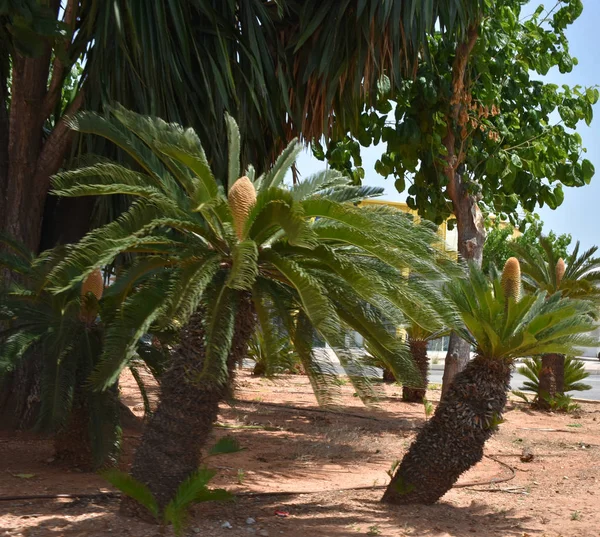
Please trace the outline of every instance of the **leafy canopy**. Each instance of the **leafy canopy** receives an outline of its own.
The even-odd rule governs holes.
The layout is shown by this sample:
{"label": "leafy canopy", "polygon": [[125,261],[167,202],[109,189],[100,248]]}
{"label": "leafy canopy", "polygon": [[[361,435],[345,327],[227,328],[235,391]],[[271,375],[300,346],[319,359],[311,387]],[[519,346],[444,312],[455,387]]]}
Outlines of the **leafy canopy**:
{"label": "leafy canopy", "polygon": [[[256,191],[256,201],[250,209],[239,237],[234,230],[234,217],[223,185],[234,185],[239,171],[239,133],[234,121],[229,120],[229,178],[216,180],[195,131],[115,107],[108,118],[89,113],[79,115],[71,125],[78,131],[102,135],[126,150],[138,166],[136,170],[108,161],[60,174],[54,179],[55,194],[67,196],[128,194],[135,201],[116,221],[93,231],[72,248],[51,275],[56,293],[71,288],[97,268],[128,252],[136,255],[133,265],[116,279],[113,294],[121,293],[122,303],[106,334],[103,358],[92,378],[99,389],[111,385],[134,354],[136,340],[153,327],[182,327],[199,308],[203,311],[206,355],[200,382],[224,382],[227,375],[226,360],[231,346],[238,305],[243,298],[250,295],[266,345],[276,344],[284,329],[312,382],[320,402],[328,402],[327,389],[334,370],[322,354],[317,361],[313,344],[315,332],[330,345],[365,400],[374,395],[358,359],[346,343],[346,334],[353,329],[363,335],[369,351],[402,379],[417,375],[404,342],[384,330],[381,320],[398,325],[411,320],[429,329],[439,329],[448,307],[428,282],[447,279],[447,274],[457,270],[441,251],[440,240],[430,224],[413,222],[406,214],[387,206],[356,206],[357,202],[382,192],[378,189],[351,185],[339,172],[321,172],[288,189],[282,181],[300,149],[294,142],[283,152],[269,171],[256,178],[252,168],[246,171]],[[409,282],[408,273],[425,283]]]}
{"label": "leafy canopy", "polygon": [[[514,256],[513,245],[529,250],[535,250],[543,255],[544,251],[539,239],[543,234],[543,222],[534,218],[532,224],[528,226],[524,232],[515,237],[515,227],[508,223],[498,223],[496,219],[491,228],[487,233],[483,251],[483,260],[482,267],[485,273],[489,272],[492,266],[503,267],[509,257]],[[565,234],[557,235],[551,230],[545,237],[551,245],[555,257],[566,259],[568,255],[568,248],[571,243],[571,234]]]}
{"label": "leafy canopy", "polygon": [[[575,130],[582,120],[589,126],[600,94],[596,88],[560,86],[540,80],[552,67],[567,74],[578,62],[569,52],[566,30],[582,13],[582,0],[559,1],[546,12],[541,4],[530,17],[522,10],[529,0],[501,0],[490,3],[479,24],[472,27],[477,38],[467,65],[467,84],[456,103],[452,101],[452,66],[462,41],[437,34],[428,40],[428,58],[419,64],[414,80],[406,80],[394,90],[383,80],[374,107],[366,102],[359,124],[349,125],[340,120],[334,127],[334,139],[325,150],[318,144],[314,144],[315,156],[327,159],[334,168],[343,170],[358,183],[365,174],[361,167],[360,147],[385,142],[386,150],[374,167],[384,177],[393,177],[398,191],[407,193],[407,204],[424,217],[440,224],[453,213],[446,170],[451,131],[454,141],[451,153],[459,159],[455,163],[469,192],[482,197],[482,209],[509,220],[524,230],[529,220],[522,220],[518,211],[532,212],[545,204],[554,209],[563,202],[565,187],[580,187],[590,183],[595,168],[584,155],[581,137]],[[456,106],[460,109],[455,120],[452,116]]]}
{"label": "leafy canopy", "polygon": [[559,258],[549,239],[545,237],[540,237],[539,242],[543,250],[526,248],[519,244],[513,245],[513,251],[519,256],[524,276],[523,280],[526,289],[543,290],[549,294],[560,293],[564,296],[592,301],[597,306],[600,302],[600,289],[598,285],[600,281],[600,257],[593,257],[599,248],[595,246],[580,254],[580,244],[578,240],[573,250],[564,260],[566,266],[562,278],[557,278],[557,265]]}

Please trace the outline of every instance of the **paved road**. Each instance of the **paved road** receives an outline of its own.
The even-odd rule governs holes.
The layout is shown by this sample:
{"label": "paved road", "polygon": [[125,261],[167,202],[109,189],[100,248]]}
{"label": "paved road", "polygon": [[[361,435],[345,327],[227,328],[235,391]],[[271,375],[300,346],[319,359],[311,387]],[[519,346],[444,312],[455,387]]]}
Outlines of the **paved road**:
{"label": "paved road", "polygon": [[[594,400],[600,400],[600,371],[597,360],[586,360],[587,365],[586,367],[590,373],[590,376],[582,382],[592,386],[592,389],[584,392],[571,392],[568,394],[575,398]],[[429,383],[442,384],[443,368],[443,361],[442,364],[435,364],[429,373]],[[526,378],[518,373],[514,372],[511,379],[511,389],[519,389],[522,385]],[[376,378],[381,378],[382,374],[382,370],[378,368],[365,368],[366,376],[372,376]],[[337,374],[344,375],[346,374],[335,358],[330,358],[330,362]],[[251,360],[244,360],[244,367],[252,368],[254,364]]]}
{"label": "paved road", "polygon": [[[584,392],[571,392],[568,394],[575,398],[598,400],[600,400],[600,374],[596,373],[591,375],[586,379],[583,382],[592,386],[592,389]],[[429,383],[441,383],[442,381],[443,369],[437,369],[430,370]],[[515,372],[512,376],[511,383],[511,389],[519,389],[524,381],[527,380],[523,376]]]}

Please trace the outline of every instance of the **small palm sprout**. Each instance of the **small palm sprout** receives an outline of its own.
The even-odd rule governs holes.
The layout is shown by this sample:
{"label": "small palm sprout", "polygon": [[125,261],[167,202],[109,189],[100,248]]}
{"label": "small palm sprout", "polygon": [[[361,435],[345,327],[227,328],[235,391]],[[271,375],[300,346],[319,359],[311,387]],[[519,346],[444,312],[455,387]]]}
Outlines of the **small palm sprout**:
{"label": "small palm sprout", "polygon": [[395,504],[434,503],[450,489],[462,474],[482,459],[485,441],[497,430],[506,403],[512,365],[516,358],[547,351],[570,353],[575,348],[595,343],[583,334],[596,328],[589,314],[593,306],[586,302],[562,298],[560,293],[549,296],[543,291],[520,297],[519,263],[514,257],[507,261],[501,278],[490,281],[479,268],[471,265],[468,277],[451,282],[447,287],[448,296],[461,314],[463,325],[455,328],[475,349],[476,356],[456,378],[432,417],[422,429],[406,454],[385,493],[382,501]]}
{"label": "small palm sprout", "polygon": [[[197,469],[201,449],[208,438],[221,401],[231,392],[235,366],[243,359],[257,324],[266,341],[276,342],[284,331],[308,374],[320,403],[335,403],[333,369],[312,349],[316,334],[331,347],[366,402],[378,394],[363,372],[361,361],[346,344],[349,330],[362,334],[368,350],[402,379],[419,378],[404,341],[385,331],[380,320],[399,325],[415,320],[425,326],[439,323],[435,305],[440,300],[407,283],[409,271],[423,279],[444,281],[455,268],[442,252],[433,226],[416,223],[399,211],[389,207],[358,207],[362,199],[382,193],[380,189],[352,185],[336,171],[321,172],[288,189],[283,182],[301,147],[294,142],[283,151],[272,168],[258,177],[251,166],[243,174],[240,168],[239,133],[235,122],[229,117],[229,175],[220,182],[213,175],[195,131],[115,107],[108,118],[88,113],[77,116],[71,126],[80,131],[104,136],[125,150],[136,165],[132,169],[107,161],[58,175],[54,180],[55,194],[66,196],[127,194],[134,199],[129,209],[115,221],[88,234],[72,249],[51,276],[57,292],[78,284],[99,267],[126,253],[136,255],[133,263],[113,284],[122,290],[122,304],[106,335],[103,359],[91,378],[98,390],[111,386],[132,357],[135,342],[150,329],[169,327],[179,331],[179,342],[173,349],[170,368],[161,377],[161,399],[148,424],[132,467],[132,477],[148,486],[162,510],[174,496],[180,484]],[[141,512],[131,502],[125,507]]]}

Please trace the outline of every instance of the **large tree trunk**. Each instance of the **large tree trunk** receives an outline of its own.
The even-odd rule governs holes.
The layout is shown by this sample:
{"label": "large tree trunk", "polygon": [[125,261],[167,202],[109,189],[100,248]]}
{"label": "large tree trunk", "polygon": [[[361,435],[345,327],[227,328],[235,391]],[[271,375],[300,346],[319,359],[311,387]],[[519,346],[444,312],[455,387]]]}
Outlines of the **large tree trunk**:
{"label": "large tree trunk", "polygon": [[511,371],[510,365],[498,360],[482,358],[478,356],[468,364],[466,369],[457,375],[445,398],[439,404],[433,416],[420,432],[402,461],[383,497],[382,502],[394,504],[433,504],[451,488],[461,475],[482,459],[484,444],[496,430],[507,400]]}
{"label": "large tree trunk", "polygon": [[428,372],[429,364],[427,352],[427,341],[423,340],[409,338],[409,345],[412,357],[421,375],[422,382],[420,386],[415,387],[413,386],[403,385],[402,400],[408,402],[422,402],[426,395],[428,380]]}
{"label": "large tree trunk", "polygon": [[542,367],[540,372],[539,385],[539,392],[537,402],[537,406],[542,409],[547,410],[551,408],[550,402],[558,395],[564,394],[564,365],[565,359],[564,355],[558,354],[546,354],[542,356]]}
{"label": "large tree trunk", "polygon": [[[173,353],[171,365],[161,378],[160,402],[146,427],[141,443],[136,452],[131,472],[133,477],[147,485],[157,499],[160,507],[164,508],[174,496],[180,484],[199,467],[201,452],[209,437],[218,414],[219,403],[227,397],[234,379],[235,366],[246,355],[248,342],[254,330],[255,320],[251,299],[244,295],[238,308],[232,346],[227,363],[229,374],[228,381],[223,383],[209,382],[199,383],[195,378],[202,371],[204,360],[204,332],[201,313],[196,313],[181,333],[180,342]],[[121,505],[122,513],[148,518],[146,510],[130,498],[124,498]]]}
{"label": "large tree trunk", "polygon": [[[54,61],[51,80],[48,87],[51,55],[50,43],[46,47],[42,54],[34,58],[22,56],[16,52],[12,57],[10,109],[6,105],[7,92],[5,87],[0,87],[0,195],[0,231],[7,233],[22,242],[34,252],[39,252],[43,210],[50,183],[50,176],[58,171],[71,144],[72,134],[62,117],[48,136],[44,137],[44,125],[60,98],[65,69],[57,56]],[[41,366],[30,361],[19,365],[15,371],[4,378],[0,388],[0,423],[10,423],[19,428],[26,428],[36,421],[35,405],[29,403],[37,395],[29,389],[39,385],[39,373]],[[71,26],[74,22],[76,14],[75,1],[69,0],[64,10],[63,21]],[[80,91],[67,111],[69,115],[75,113],[81,105],[84,96]],[[60,0],[51,0],[48,4],[58,17]],[[8,283],[13,278],[7,271],[0,271],[0,279]]]}

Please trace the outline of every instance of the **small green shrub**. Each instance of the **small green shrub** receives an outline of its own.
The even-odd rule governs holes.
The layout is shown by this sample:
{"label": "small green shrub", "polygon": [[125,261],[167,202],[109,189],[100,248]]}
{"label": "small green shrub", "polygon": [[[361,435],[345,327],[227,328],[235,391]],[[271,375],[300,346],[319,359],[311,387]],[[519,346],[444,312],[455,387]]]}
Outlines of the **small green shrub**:
{"label": "small green shrub", "polygon": [[[227,501],[233,499],[233,495],[223,489],[209,489],[208,484],[217,472],[206,467],[202,467],[188,477],[179,487],[174,497],[161,513],[155,497],[147,486],[126,473],[115,469],[107,470],[101,474],[110,484],[145,507],[157,520],[163,527],[171,523],[176,535],[182,535],[187,524],[189,509],[193,504],[210,501]],[[241,449],[235,440],[225,437],[220,440],[209,452],[208,456],[237,452]]]}
{"label": "small green shrub", "polygon": [[[564,392],[577,391],[585,391],[591,389],[590,385],[580,382],[590,376],[585,370],[583,361],[571,356],[566,356],[564,366]],[[517,368],[517,372],[528,378],[518,390],[526,390],[531,391],[539,396],[539,379],[542,367],[542,361],[541,357],[526,358],[520,367]],[[514,395],[521,395],[513,391]]]}

